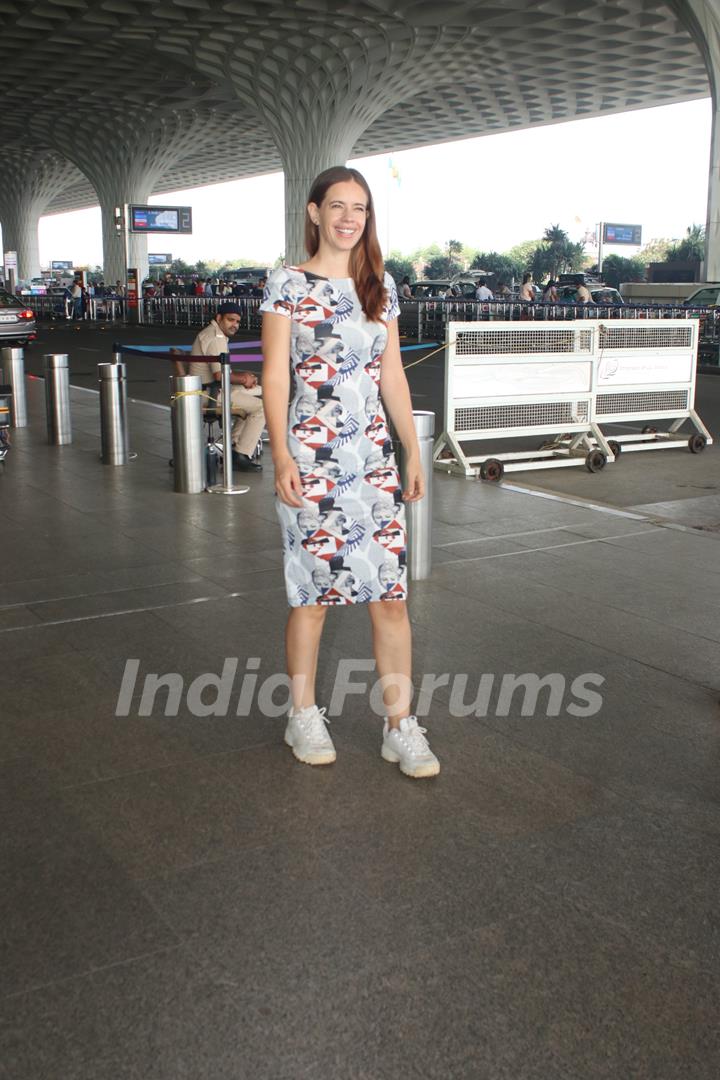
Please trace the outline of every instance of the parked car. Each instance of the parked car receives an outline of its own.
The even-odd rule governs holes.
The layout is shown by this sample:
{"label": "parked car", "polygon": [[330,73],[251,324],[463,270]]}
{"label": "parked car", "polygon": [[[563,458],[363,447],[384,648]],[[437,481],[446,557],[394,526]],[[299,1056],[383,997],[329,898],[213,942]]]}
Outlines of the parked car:
{"label": "parked car", "polygon": [[683,301],[683,306],[692,307],[715,307],[720,306],[720,283],[707,283],[693,292]]}
{"label": "parked car", "polygon": [[452,281],[448,279],[428,280],[421,280],[411,284],[412,299],[445,299],[448,291],[452,286],[456,299],[475,299],[475,282],[469,279],[460,278]]}
{"label": "parked car", "polygon": [[34,311],[28,307],[23,301],[5,290],[0,290],[0,342],[4,345],[26,345],[37,337]]}
{"label": "parked car", "polygon": [[[624,301],[618,290],[604,285],[591,283],[586,286],[591,296],[593,305],[606,306],[623,305]],[[562,304],[572,304],[577,303],[577,286],[562,286],[558,288],[558,302]]]}

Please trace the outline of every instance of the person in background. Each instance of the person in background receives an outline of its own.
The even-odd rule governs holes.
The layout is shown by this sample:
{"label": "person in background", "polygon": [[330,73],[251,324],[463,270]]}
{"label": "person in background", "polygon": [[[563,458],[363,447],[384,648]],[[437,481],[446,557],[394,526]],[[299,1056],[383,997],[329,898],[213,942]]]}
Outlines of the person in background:
{"label": "person in background", "polygon": [[[244,471],[260,471],[263,467],[252,459],[265,425],[265,417],[257,377],[249,371],[239,371],[231,369],[231,403],[234,414],[231,437],[232,441],[233,465]],[[195,338],[192,348],[192,354],[212,358],[229,351],[229,338],[237,332],[240,324],[241,309],[236,303],[222,302],[218,305],[217,312],[210,322]],[[206,362],[193,360],[187,362],[187,374],[200,376],[204,388],[208,388],[211,396],[218,396],[221,373],[221,364],[210,359]]]}
{"label": "person in background", "polygon": [[586,304],[591,302],[592,298],[589,290],[585,284],[584,278],[581,276],[576,277],[576,303],[581,304]]}
{"label": "person in background", "polygon": [[73,320],[81,320],[83,316],[83,291],[79,280],[76,278],[70,290],[70,297],[72,304],[72,316]]}
{"label": "person in background", "polygon": [[555,280],[551,278],[545,286],[542,295],[542,303],[557,303],[558,297],[557,289]]}
{"label": "person in background", "polygon": [[475,299],[479,301],[488,301],[494,299],[493,292],[488,288],[486,278],[479,278],[476,284]]}
{"label": "person in background", "polygon": [[406,275],[402,280],[400,286],[400,297],[404,299],[412,299],[412,292],[410,283],[409,276]]}
{"label": "person in background", "polygon": [[535,295],[532,280],[532,274],[528,272],[523,275],[523,279],[519,294],[519,298],[522,302],[531,303],[535,301]]}

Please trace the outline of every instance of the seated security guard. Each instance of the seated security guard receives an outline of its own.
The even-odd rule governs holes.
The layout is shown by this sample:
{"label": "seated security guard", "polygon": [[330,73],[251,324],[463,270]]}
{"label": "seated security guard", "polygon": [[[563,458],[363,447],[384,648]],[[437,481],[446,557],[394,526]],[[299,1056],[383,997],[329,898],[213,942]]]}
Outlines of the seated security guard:
{"label": "seated security guard", "polygon": [[[233,449],[233,464],[243,471],[259,471],[263,467],[258,462],[252,461],[252,457],[265,425],[265,417],[257,378],[252,372],[231,370],[231,401],[234,417],[231,436]],[[192,354],[213,357],[229,351],[228,339],[237,332],[240,322],[241,308],[233,302],[223,302],[218,306],[217,313],[209,324],[196,336],[192,348]],[[219,397],[219,383],[221,376],[221,365],[217,362],[188,361],[187,375],[200,375],[204,387],[214,397]]]}

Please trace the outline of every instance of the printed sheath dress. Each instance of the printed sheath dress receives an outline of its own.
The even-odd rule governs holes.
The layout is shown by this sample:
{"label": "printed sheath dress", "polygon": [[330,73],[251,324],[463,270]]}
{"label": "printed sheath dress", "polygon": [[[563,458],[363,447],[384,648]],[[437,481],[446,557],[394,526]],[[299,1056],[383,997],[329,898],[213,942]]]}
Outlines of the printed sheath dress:
{"label": "printed sheath dress", "polygon": [[396,286],[388,273],[384,274],[387,298],[381,321],[370,323],[363,312],[352,279],[327,279],[287,265],[274,271],[268,280],[260,311],[279,314],[291,319],[290,363],[293,377],[288,426],[288,447],[300,470],[304,507],[296,508],[275,500],[283,534],[284,570],[288,601],[291,606],[320,605],[334,606],[406,598],[407,587],[405,514],[401,485],[379,391],[381,363],[387,340],[387,322],[399,316]]}

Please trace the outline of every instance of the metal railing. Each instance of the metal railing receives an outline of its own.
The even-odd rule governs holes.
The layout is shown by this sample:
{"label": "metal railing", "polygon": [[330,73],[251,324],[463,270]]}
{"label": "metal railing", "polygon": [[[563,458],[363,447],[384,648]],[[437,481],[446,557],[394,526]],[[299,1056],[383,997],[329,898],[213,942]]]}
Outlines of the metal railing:
{"label": "metal railing", "polygon": [[[699,319],[700,358],[716,366],[720,360],[720,309],[691,308],[680,305],[648,305],[632,304],[618,305],[522,303],[516,300],[483,302],[470,299],[440,299],[400,300],[399,328],[402,335],[420,342],[445,342],[447,324],[452,322],[521,321],[574,321],[580,319],[622,320],[651,319]],[[210,321],[225,298],[180,297],[145,297],[139,304],[139,322],[144,325],[201,328]],[[126,316],[126,299],[95,296],[87,301],[82,318],[89,321],[122,322]],[[30,299],[38,320],[72,320],[73,302],[59,297],[37,296]],[[232,297],[241,310],[240,330],[257,332],[261,329],[260,297]]]}
{"label": "metal railing", "polygon": [[[71,321],[74,316],[74,300],[58,296],[43,296],[27,297],[27,306],[33,310],[38,321],[66,320]],[[106,321],[119,322],[124,320],[124,299],[115,297],[92,297],[87,299],[79,317],[85,321]]]}
{"label": "metal railing", "polygon": [[262,301],[260,297],[217,297],[209,298],[180,296],[171,298],[161,297],[144,298],[140,307],[140,322],[146,325],[159,326],[170,325],[175,326],[202,327],[208,324],[217,312],[218,305],[229,300],[241,309],[240,330],[260,330],[261,318],[258,310]]}
{"label": "metal railing", "polygon": [[522,303],[518,301],[502,301],[482,302],[471,300],[437,300],[400,301],[400,331],[418,340],[444,342],[448,322],[521,321],[575,321],[581,319],[615,320],[696,318],[700,320],[700,333],[703,338],[720,341],[720,313],[716,309],[692,308],[679,305],[617,305]]}

